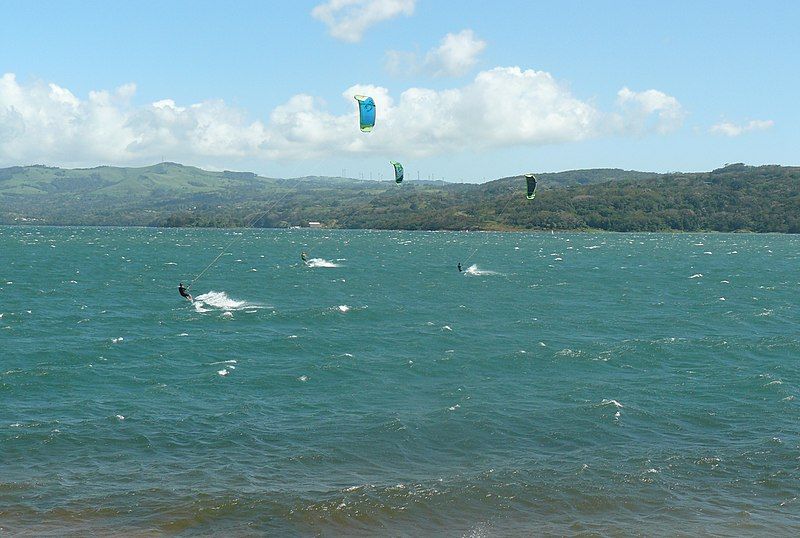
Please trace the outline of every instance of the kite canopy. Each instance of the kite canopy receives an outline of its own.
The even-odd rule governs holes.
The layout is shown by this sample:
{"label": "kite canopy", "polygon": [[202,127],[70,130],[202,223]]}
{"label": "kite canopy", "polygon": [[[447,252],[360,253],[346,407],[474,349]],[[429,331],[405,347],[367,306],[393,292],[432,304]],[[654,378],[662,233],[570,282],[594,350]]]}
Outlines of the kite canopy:
{"label": "kite canopy", "polygon": [[536,178],[534,174],[526,174],[525,176],[527,184],[527,199],[534,199],[535,195],[536,188],[537,182]]}
{"label": "kite canopy", "polygon": [[394,168],[395,174],[395,180],[398,185],[403,181],[404,175],[403,167],[401,163],[394,161],[390,161]]}
{"label": "kite canopy", "polygon": [[361,95],[355,95],[354,98],[359,102],[359,110],[360,128],[362,132],[371,132],[375,123],[375,117],[376,113],[374,100],[370,97]]}

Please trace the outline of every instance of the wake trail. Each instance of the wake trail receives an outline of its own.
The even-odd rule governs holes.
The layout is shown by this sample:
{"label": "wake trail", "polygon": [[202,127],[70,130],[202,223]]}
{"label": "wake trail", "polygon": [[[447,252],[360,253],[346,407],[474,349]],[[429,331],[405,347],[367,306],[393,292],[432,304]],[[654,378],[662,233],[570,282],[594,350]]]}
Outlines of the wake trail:
{"label": "wake trail", "polygon": [[193,304],[197,312],[209,312],[216,309],[228,312],[249,309],[259,309],[265,307],[262,305],[246,301],[234,299],[230,297],[223,291],[215,291],[211,290],[194,298]]}

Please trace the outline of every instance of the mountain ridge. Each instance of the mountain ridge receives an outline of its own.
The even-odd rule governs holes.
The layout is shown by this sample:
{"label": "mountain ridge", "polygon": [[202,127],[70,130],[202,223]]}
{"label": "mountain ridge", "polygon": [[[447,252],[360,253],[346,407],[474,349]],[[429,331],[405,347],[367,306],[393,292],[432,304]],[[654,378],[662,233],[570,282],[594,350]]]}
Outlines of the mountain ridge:
{"label": "mountain ridge", "polygon": [[688,231],[714,230],[723,231],[747,230],[797,233],[800,229],[800,168],[774,165],[748,166],[737,162],[708,172],[663,174],[610,168],[573,170],[538,174],[539,188],[535,201],[525,201],[523,176],[511,176],[477,184],[424,180],[407,180],[399,187],[392,181],[364,180],[331,176],[308,176],[297,178],[272,178],[241,171],[209,171],[168,161],[144,167],[101,167],[69,169],[39,165],[0,168],[0,224],[31,223],[62,225],[245,226],[263,213],[256,225],[276,227],[303,226],[314,220],[330,227],[405,229],[475,229],[500,230],[549,229],[595,229],[619,231],[683,230]]}

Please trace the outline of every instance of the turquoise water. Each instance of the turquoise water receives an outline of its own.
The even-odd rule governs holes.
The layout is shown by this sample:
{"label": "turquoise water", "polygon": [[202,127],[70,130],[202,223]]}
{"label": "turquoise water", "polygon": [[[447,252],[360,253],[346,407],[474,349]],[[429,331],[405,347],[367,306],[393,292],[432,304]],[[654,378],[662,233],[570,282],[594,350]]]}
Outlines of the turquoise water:
{"label": "turquoise water", "polygon": [[[800,309],[799,238],[784,235],[451,233],[296,230],[223,230],[0,227],[0,534],[127,534],[481,536],[560,534],[796,535],[800,530],[800,392],[798,313]],[[177,282],[191,280],[233,240],[230,250],[190,289],[201,301],[191,305],[177,294]],[[301,250],[308,250],[314,268],[298,264]],[[459,275],[456,262],[472,269]]]}

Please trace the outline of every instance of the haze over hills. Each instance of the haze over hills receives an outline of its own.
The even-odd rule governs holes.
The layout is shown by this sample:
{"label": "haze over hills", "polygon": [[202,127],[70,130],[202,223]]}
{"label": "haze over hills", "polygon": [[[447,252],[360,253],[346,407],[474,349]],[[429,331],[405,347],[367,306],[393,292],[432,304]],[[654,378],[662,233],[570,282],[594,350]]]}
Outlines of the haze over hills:
{"label": "haze over hills", "polygon": [[273,227],[305,226],[312,220],[331,227],[397,229],[486,229],[490,230],[553,229],[598,229],[619,231],[700,230],[800,232],[800,167],[730,165],[708,173],[662,174],[611,169],[578,170],[537,175],[540,188],[534,201],[524,199],[524,182],[519,175],[479,184],[407,180],[399,187],[392,181],[369,181],[338,177],[266,178],[248,172],[212,171],[167,162],[141,168],[101,167],[86,169],[63,169],[37,165],[0,169],[0,223],[9,224],[189,226],[254,226]]}

